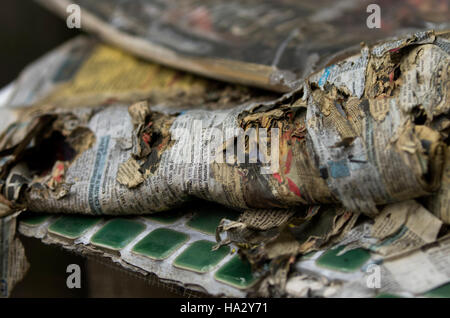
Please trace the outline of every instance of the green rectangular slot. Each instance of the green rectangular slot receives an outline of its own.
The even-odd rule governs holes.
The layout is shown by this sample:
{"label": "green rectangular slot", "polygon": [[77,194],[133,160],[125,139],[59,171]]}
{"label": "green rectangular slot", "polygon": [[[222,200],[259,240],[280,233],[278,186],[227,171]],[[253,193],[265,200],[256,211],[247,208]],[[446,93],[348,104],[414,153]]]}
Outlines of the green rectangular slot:
{"label": "green rectangular slot", "polygon": [[212,248],[216,243],[209,241],[204,240],[200,240],[193,243],[175,259],[174,266],[180,268],[189,270],[200,273],[204,273],[209,271],[223,259],[228,254],[230,250],[228,246],[223,246],[216,250],[212,252]]}
{"label": "green rectangular slot", "polygon": [[348,251],[342,255],[338,256],[338,253],[343,250],[344,246],[339,247],[334,249],[331,249],[322,254],[316,261],[316,263],[318,266],[336,270],[344,272],[353,272],[361,268],[361,267],[370,257],[370,253],[365,250],[360,248]]}
{"label": "green rectangular slot", "polygon": [[79,237],[85,233],[88,229],[92,227],[99,222],[102,218],[95,217],[75,215],[63,215],[55,222],[49,227],[48,232],[65,237],[70,239],[74,239]]}
{"label": "green rectangular slot", "polygon": [[146,219],[164,224],[170,224],[174,223],[178,220],[183,216],[183,212],[179,210],[174,210],[176,211],[159,212],[151,215],[145,216]]}
{"label": "green rectangular slot", "polygon": [[228,262],[221,267],[215,274],[215,279],[219,281],[237,288],[242,289],[248,288],[256,282],[256,278],[252,275],[251,266],[249,262],[245,260],[241,260],[237,254]]}
{"label": "green rectangular slot", "polygon": [[104,247],[113,250],[119,250],[123,248],[128,244],[138,235],[145,229],[145,225],[139,222],[121,218],[117,218],[110,221],[95,233],[91,239],[91,243],[95,245],[100,247]]}
{"label": "green rectangular slot", "polygon": [[179,248],[188,240],[189,236],[183,233],[169,229],[160,228],[153,231],[135,245],[132,250],[135,253],[143,255],[157,260],[161,260],[166,258]]}
{"label": "green rectangular slot", "polygon": [[236,220],[240,213],[234,211],[221,209],[222,210],[199,211],[185,224],[189,227],[199,231],[207,234],[214,235],[217,227],[222,219],[225,218],[232,220]]}
{"label": "green rectangular slot", "polygon": [[38,215],[28,215],[21,218],[21,223],[23,223],[29,226],[35,226],[43,224],[44,222],[50,218],[50,215],[40,214],[36,214]]}
{"label": "green rectangular slot", "polygon": [[424,296],[432,298],[450,298],[450,283],[448,283],[441,286],[431,290],[425,293]]}

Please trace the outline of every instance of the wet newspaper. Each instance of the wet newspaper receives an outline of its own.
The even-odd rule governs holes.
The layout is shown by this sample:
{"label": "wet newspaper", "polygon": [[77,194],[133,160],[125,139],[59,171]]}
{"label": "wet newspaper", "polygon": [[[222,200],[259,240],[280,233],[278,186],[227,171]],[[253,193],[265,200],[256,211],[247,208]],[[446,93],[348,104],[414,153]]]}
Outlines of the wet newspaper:
{"label": "wet newspaper", "polygon": [[[259,102],[249,101],[237,107],[220,110],[178,110],[150,105],[147,100],[129,106],[118,103],[100,107],[51,110],[12,127],[7,136],[26,135],[21,141],[4,141],[6,154],[1,173],[5,179],[4,196],[35,211],[99,214],[136,214],[156,212],[178,206],[191,197],[217,202],[236,209],[282,209],[311,204],[341,204],[350,211],[375,216],[380,212],[377,206],[432,194],[439,189],[446,158],[446,146],[441,133],[448,124],[448,40],[445,34],[437,35],[433,32],[424,32],[381,46],[362,48],[361,53],[312,75],[302,87],[275,100]],[[435,121],[447,122],[436,127]]]}

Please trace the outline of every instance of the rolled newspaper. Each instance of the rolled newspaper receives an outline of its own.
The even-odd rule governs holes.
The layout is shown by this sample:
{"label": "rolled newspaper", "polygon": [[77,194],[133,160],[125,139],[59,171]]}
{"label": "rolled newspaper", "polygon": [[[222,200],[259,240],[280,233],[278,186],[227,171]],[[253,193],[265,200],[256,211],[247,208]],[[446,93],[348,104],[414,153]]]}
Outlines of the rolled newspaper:
{"label": "rolled newspaper", "polygon": [[0,141],[3,145],[1,174],[4,195],[18,205],[39,212],[102,214],[138,214],[158,212],[180,205],[194,197],[217,202],[236,209],[286,209],[301,205],[328,203],[341,204],[349,210],[373,216],[379,212],[377,206],[432,194],[438,190],[445,161],[446,140],[449,124],[449,34],[430,31],[379,44],[373,47],[363,46],[361,52],[313,74],[297,89],[269,102],[248,102],[233,109],[173,111],[153,107],[144,101],[130,106],[119,104],[99,108],[55,109],[33,117],[24,116],[4,133]]}

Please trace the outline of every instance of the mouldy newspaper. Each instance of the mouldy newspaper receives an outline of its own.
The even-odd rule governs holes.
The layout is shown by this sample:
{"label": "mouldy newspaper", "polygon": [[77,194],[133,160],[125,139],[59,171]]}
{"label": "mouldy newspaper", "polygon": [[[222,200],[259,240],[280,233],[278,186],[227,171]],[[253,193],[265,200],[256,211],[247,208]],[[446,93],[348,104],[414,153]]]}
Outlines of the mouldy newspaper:
{"label": "mouldy newspaper", "polygon": [[446,145],[440,131],[448,127],[446,89],[448,59],[445,39],[427,31],[402,40],[373,48],[363,48],[362,53],[312,76],[304,86],[276,100],[256,103],[251,101],[230,109],[182,111],[155,109],[146,101],[127,106],[119,104],[100,107],[66,109],[62,108],[47,109],[44,114],[36,114],[36,110],[26,109],[19,120],[11,126],[4,138],[2,173],[5,180],[4,196],[35,211],[98,214],[144,213],[161,211],[179,205],[191,196],[216,202],[237,209],[284,209],[301,205],[341,203],[348,211],[375,216],[378,212],[377,205],[429,195],[438,190],[445,161]]}
{"label": "mouldy newspaper", "polygon": [[[394,289],[416,295],[450,281],[448,270],[449,254],[445,252],[448,220],[448,200],[449,60],[449,32],[427,31],[372,46],[362,46],[359,54],[347,58],[311,75],[295,90],[278,98],[260,101],[261,97],[251,97],[236,107],[210,110],[200,109],[184,110],[156,105],[151,99],[131,104],[111,102],[89,107],[59,107],[51,102],[32,108],[13,110],[21,115],[1,136],[1,169],[5,214],[26,209],[33,212],[72,213],[97,215],[149,214],[181,206],[193,198],[209,200],[242,212],[237,220],[223,219],[217,230],[218,247],[231,243],[240,247],[239,253],[249,260],[261,279],[248,292],[255,295],[274,296],[285,295],[292,270],[309,275],[320,273],[320,268],[303,268],[300,255],[341,243],[347,254],[360,247],[373,252],[378,263],[382,262],[396,284]],[[405,263],[412,267],[416,259],[427,260],[429,266],[419,269],[432,277],[414,285],[410,283]],[[312,278],[307,277],[290,286],[292,295],[298,287],[310,291]],[[329,277],[333,284],[358,284],[358,277]],[[11,244],[4,244],[4,253],[12,253]],[[358,236],[360,227],[369,227],[370,231]],[[438,249],[420,250],[432,243]],[[6,275],[9,286],[14,280],[14,276]],[[3,269],[3,274],[12,266],[9,262]]]}
{"label": "mouldy newspaper", "polygon": [[[113,0],[75,0],[40,0],[41,4],[53,10],[66,19],[68,15],[67,8],[71,3],[81,6],[81,27],[92,32],[106,41],[133,53],[157,62],[210,77],[285,92],[297,87],[300,81],[312,72],[358,51],[360,41],[372,42],[392,36],[410,33],[426,28],[448,28],[450,17],[448,2],[439,0],[428,1],[362,0],[337,1],[333,0],[286,0],[282,1],[252,0],[211,1],[195,0],[135,0],[131,1]],[[368,16],[367,10],[368,4],[379,4],[382,8],[382,28],[369,29],[364,27]]]}

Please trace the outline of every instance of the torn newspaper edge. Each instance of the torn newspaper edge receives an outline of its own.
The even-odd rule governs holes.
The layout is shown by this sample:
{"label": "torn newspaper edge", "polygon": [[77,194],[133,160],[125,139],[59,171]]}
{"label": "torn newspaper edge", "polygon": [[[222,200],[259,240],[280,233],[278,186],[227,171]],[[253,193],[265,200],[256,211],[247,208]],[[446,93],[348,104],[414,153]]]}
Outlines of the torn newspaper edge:
{"label": "torn newspaper edge", "polygon": [[[250,101],[235,108],[220,110],[192,110],[180,112],[153,109],[147,102],[137,103],[129,107],[119,104],[99,108],[55,109],[38,116],[22,116],[21,124],[14,123],[3,135],[3,161],[1,175],[5,182],[4,194],[8,199],[37,212],[104,214],[138,214],[162,211],[178,206],[191,197],[213,201],[239,210],[258,209],[285,209],[303,205],[340,203],[349,211],[374,216],[379,213],[377,206],[432,194],[439,189],[445,158],[446,146],[440,129],[433,126],[433,121],[448,116],[448,79],[449,55],[445,50],[448,39],[427,31],[395,42],[395,48],[364,47],[361,54],[336,64],[335,71],[314,74],[303,87],[274,101],[257,103]],[[382,119],[377,114],[380,101],[384,105]]]}

